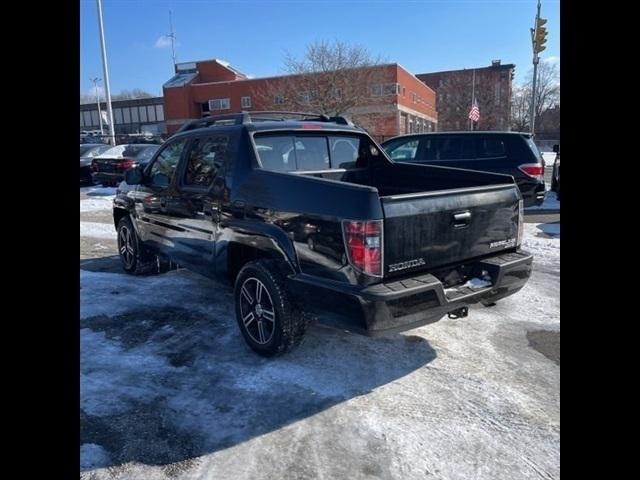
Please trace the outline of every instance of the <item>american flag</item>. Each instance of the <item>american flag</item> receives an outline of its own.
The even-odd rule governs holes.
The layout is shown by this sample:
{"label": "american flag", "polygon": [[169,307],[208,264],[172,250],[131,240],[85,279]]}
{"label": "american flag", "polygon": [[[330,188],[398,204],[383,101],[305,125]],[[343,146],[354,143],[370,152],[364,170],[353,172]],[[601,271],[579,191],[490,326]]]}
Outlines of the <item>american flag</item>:
{"label": "american flag", "polygon": [[478,122],[480,118],[480,114],[479,109],[477,102],[477,100],[474,100],[473,105],[469,113],[468,118],[475,122]]}

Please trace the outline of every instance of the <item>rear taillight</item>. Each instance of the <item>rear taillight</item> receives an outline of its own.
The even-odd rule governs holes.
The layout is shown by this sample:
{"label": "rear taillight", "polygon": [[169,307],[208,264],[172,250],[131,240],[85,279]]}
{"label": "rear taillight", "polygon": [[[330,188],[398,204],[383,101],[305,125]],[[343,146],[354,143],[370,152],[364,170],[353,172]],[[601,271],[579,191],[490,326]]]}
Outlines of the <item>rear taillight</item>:
{"label": "rear taillight", "polygon": [[345,245],[349,262],[354,268],[363,273],[374,276],[382,276],[382,258],[383,246],[382,235],[383,225],[382,220],[368,221],[353,221],[345,220],[342,222]]}
{"label": "rear taillight", "polygon": [[540,180],[542,180],[544,176],[544,166],[541,164],[523,164],[518,167],[522,172],[531,177]]}
{"label": "rear taillight", "polygon": [[130,159],[124,159],[124,160],[118,163],[117,164],[117,168],[121,169],[122,170],[126,170],[134,166],[135,165],[135,161]]}
{"label": "rear taillight", "polygon": [[97,172],[98,170],[98,166],[96,161],[94,158],[91,163],[91,169],[93,172]]}
{"label": "rear taillight", "polygon": [[120,162],[119,162],[115,165],[121,170],[127,170],[134,166],[136,164],[135,160],[131,160],[130,158],[126,158]]}
{"label": "rear taillight", "polygon": [[523,239],[524,221],[523,214],[524,207],[523,206],[523,200],[519,200],[518,205],[518,229],[516,247],[520,247],[521,244]]}

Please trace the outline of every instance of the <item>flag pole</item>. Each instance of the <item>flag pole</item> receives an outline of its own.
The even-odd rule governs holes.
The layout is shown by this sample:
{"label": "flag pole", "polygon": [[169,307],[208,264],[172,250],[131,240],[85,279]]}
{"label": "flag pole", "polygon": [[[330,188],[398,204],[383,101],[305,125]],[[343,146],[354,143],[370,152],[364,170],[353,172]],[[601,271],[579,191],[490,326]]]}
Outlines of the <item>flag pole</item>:
{"label": "flag pole", "polygon": [[[472,109],[475,104],[475,69],[473,69],[472,74]],[[473,130],[473,121],[474,120],[470,119],[470,130]]]}

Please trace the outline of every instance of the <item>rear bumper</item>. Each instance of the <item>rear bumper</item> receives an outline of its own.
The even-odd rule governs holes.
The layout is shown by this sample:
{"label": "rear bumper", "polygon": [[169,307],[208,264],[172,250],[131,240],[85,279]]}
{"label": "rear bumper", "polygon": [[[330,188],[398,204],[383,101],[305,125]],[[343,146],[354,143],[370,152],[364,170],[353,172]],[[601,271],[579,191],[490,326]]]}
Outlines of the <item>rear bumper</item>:
{"label": "rear bumper", "polygon": [[96,172],[91,174],[92,179],[96,183],[111,182],[115,182],[119,183],[124,181],[124,173],[114,173],[100,172]]}
{"label": "rear bumper", "polygon": [[322,308],[328,305],[353,313],[359,310],[361,321],[344,323],[338,322],[338,326],[369,335],[373,335],[407,330],[438,321],[448,313],[478,302],[491,303],[515,293],[525,285],[531,273],[533,256],[526,252],[518,251],[499,255],[470,263],[473,271],[487,271],[492,280],[490,286],[475,290],[468,287],[460,287],[445,289],[442,283],[433,275],[427,274],[395,280],[363,288],[303,274],[290,277],[294,291],[307,301],[311,298],[321,298]]}

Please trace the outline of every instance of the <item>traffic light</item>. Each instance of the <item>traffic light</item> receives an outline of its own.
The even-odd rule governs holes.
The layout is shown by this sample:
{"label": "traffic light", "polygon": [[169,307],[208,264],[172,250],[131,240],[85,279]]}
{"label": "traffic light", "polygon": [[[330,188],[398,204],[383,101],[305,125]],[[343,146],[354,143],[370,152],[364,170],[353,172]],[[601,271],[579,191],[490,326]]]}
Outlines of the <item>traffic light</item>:
{"label": "traffic light", "polygon": [[547,40],[546,38],[548,33],[546,27],[544,26],[547,22],[547,19],[542,18],[538,16],[536,23],[534,43],[534,53],[538,54],[546,48],[545,44]]}

